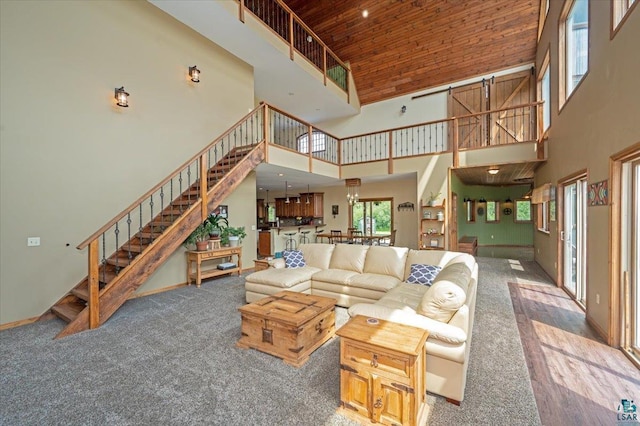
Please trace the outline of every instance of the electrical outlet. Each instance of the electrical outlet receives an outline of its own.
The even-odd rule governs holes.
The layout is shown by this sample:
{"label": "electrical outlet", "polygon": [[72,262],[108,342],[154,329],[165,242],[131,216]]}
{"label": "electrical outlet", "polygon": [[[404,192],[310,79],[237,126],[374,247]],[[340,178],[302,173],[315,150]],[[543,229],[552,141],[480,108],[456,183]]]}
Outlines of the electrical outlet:
{"label": "electrical outlet", "polygon": [[36,246],[40,246],[40,237],[28,237],[27,240],[27,246],[29,247]]}
{"label": "electrical outlet", "polygon": [[596,294],[596,304],[600,304],[600,295],[598,294]]}
{"label": "electrical outlet", "polygon": [[256,225],[251,225],[251,230],[254,231],[256,230]]}

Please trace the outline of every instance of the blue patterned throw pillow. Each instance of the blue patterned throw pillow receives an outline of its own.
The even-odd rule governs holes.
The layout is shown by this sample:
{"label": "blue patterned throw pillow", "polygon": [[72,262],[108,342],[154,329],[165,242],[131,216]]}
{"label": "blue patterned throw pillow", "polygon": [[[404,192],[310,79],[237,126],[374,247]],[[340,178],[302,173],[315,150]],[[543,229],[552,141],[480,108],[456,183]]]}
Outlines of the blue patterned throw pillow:
{"label": "blue patterned throw pillow", "polygon": [[407,282],[412,283],[430,286],[435,278],[442,268],[438,266],[433,265],[419,264],[411,264],[410,276],[407,278]]}
{"label": "blue patterned throw pillow", "polygon": [[303,256],[302,252],[298,250],[288,250],[283,251],[283,256],[285,260],[285,264],[286,268],[298,268],[306,266]]}

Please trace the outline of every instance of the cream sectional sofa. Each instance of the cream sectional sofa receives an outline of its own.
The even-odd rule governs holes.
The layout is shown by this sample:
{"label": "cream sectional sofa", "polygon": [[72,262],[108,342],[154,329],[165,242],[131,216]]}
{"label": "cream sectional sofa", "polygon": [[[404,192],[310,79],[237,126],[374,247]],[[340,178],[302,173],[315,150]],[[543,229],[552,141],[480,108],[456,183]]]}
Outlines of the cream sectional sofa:
{"label": "cream sectional sofa", "polygon": [[[349,308],[349,316],[363,315],[405,324],[425,329],[430,333],[426,344],[427,360],[426,374],[427,390],[445,397],[456,404],[463,400],[474,314],[478,269],[474,258],[468,254],[436,250],[416,250],[400,247],[391,247],[339,244],[303,244],[299,247],[306,265],[298,268],[286,268],[283,258],[273,261],[269,269],[256,272],[247,276],[245,281],[246,301],[250,303],[283,290],[295,291],[335,298],[338,305]],[[422,265],[434,265],[442,268],[431,286],[407,283],[413,264]]]}

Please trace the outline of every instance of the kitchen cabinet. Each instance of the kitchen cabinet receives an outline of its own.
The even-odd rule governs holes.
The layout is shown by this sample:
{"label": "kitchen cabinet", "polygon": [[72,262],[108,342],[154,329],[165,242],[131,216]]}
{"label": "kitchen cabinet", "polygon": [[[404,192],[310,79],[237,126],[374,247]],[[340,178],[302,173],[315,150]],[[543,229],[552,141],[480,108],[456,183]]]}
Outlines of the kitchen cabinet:
{"label": "kitchen cabinet", "polygon": [[[300,203],[298,203],[298,197],[289,197],[291,201],[287,204],[284,198],[275,198],[276,216],[281,218],[292,217],[324,217],[323,193],[300,193]],[[309,204],[306,203],[308,194]]]}
{"label": "kitchen cabinet", "polygon": [[264,199],[257,199],[256,208],[257,218],[260,219],[264,219],[265,217],[265,208]]}

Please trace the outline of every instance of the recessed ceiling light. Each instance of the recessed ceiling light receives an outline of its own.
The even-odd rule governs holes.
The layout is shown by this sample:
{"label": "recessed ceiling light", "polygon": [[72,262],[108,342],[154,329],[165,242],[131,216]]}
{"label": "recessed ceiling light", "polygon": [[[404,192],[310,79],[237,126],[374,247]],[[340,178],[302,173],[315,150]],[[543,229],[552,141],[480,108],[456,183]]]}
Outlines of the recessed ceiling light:
{"label": "recessed ceiling light", "polygon": [[280,177],[284,176],[284,174],[282,173],[278,173],[279,178]]}
{"label": "recessed ceiling light", "polygon": [[363,10],[362,15],[364,18],[367,18],[369,13],[368,14],[368,10],[364,9],[366,10]]}
{"label": "recessed ceiling light", "polygon": [[498,174],[499,173],[499,169],[489,169],[488,172],[489,174],[494,175]]}

